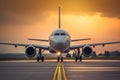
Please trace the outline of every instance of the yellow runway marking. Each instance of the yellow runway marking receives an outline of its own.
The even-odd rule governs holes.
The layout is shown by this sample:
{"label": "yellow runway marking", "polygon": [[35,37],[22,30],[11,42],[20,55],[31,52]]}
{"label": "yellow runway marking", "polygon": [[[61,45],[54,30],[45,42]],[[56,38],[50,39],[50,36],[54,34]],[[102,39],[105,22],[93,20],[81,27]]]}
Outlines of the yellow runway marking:
{"label": "yellow runway marking", "polygon": [[58,72],[59,62],[56,67],[56,69],[54,73],[53,80],[56,80],[56,77]]}
{"label": "yellow runway marking", "polygon": [[66,74],[65,71],[63,62],[58,62],[58,63],[55,70],[53,78],[53,80],[67,80]]}
{"label": "yellow runway marking", "polygon": [[62,68],[64,80],[68,80],[67,79],[64,67],[63,62],[62,64]]}

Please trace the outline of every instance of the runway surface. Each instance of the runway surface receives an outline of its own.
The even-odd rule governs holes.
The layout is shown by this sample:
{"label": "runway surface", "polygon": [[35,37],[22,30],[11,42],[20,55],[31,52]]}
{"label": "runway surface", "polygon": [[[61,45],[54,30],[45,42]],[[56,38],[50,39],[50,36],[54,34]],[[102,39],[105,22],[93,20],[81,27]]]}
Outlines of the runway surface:
{"label": "runway surface", "polygon": [[[120,60],[83,60],[83,62],[75,62],[72,60],[67,60],[63,62],[65,63],[57,63],[56,60],[46,60],[44,63],[40,62],[39,63],[33,60],[22,60],[18,61],[0,61],[0,80],[59,80],[57,79],[66,80],[64,79],[69,80],[120,80]],[[56,75],[56,79],[55,77]]]}

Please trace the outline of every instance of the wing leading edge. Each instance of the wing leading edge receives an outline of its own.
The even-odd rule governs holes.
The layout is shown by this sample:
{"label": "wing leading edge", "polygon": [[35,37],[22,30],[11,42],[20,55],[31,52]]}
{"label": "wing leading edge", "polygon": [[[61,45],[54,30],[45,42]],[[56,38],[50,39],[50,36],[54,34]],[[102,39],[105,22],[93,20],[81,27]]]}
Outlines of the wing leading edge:
{"label": "wing leading edge", "polygon": [[88,44],[76,45],[70,46],[70,49],[75,49],[84,47],[86,45],[93,46],[93,47],[102,45],[104,48],[105,45],[112,44],[116,44],[120,43],[120,42],[99,42],[101,43],[96,43]]}
{"label": "wing leading edge", "polygon": [[71,40],[71,42],[82,41],[87,40],[91,40],[91,38],[85,38],[81,39],[77,39]]}
{"label": "wing leading edge", "polygon": [[28,40],[38,41],[49,42],[49,40],[42,39],[38,39],[28,38]]}
{"label": "wing leading edge", "polygon": [[12,43],[0,42],[0,44],[7,45],[11,45],[17,47],[18,46],[22,46],[26,47],[30,45],[34,46],[35,48],[39,48],[48,50],[49,48],[50,47],[45,45],[41,45],[29,44],[24,44],[16,43]]}

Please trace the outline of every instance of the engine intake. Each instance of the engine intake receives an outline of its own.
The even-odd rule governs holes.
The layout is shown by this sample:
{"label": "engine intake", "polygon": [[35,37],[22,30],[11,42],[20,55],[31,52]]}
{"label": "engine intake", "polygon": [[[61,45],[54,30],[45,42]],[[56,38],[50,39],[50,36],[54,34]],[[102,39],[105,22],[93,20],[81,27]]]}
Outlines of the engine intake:
{"label": "engine intake", "polygon": [[87,45],[83,47],[82,50],[83,54],[85,57],[89,57],[92,53],[93,52],[92,48],[88,45]]}
{"label": "engine intake", "polygon": [[27,47],[25,53],[27,57],[34,57],[36,54],[36,50],[34,46],[31,45]]}

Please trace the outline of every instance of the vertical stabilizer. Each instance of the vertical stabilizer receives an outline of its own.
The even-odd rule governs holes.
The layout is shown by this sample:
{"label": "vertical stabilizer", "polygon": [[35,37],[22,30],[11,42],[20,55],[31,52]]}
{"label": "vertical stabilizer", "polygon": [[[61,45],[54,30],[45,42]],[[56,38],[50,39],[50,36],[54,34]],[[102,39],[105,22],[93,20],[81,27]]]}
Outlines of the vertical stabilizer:
{"label": "vertical stabilizer", "polygon": [[60,8],[59,6],[58,17],[58,24],[59,30],[61,27],[61,21],[60,12]]}

